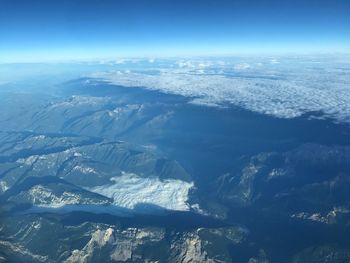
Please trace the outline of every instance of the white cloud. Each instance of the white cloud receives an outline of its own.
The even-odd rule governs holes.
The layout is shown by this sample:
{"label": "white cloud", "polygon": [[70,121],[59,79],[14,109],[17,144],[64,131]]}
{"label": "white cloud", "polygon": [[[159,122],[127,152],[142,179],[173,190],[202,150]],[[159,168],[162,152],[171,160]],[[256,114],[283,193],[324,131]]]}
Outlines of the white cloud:
{"label": "white cloud", "polygon": [[271,59],[270,62],[272,64],[279,64],[280,62],[276,59]]}
{"label": "white cloud", "polygon": [[240,64],[236,64],[234,67],[235,70],[245,70],[251,68],[251,66],[247,63],[238,63]]}
{"label": "white cloud", "polygon": [[[214,106],[221,106],[231,104],[253,111],[281,118],[294,118],[308,112],[320,111],[327,115],[335,118],[339,121],[350,122],[350,74],[331,62],[324,62],[316,68],[313,63],[305,64],[305,62],[285,60],[270,59],[271,64],[262,64],[258,61],[234,63],[233,67],[240,70],[249,69],[249,75],[242,75],[236,76],[233,71],[231,76],[227,73],[227,69],[232,68],[232,64],[226,63],[222,65],[214,62],[198,62],[180,60],[176,62],[179,68],[169,70],[162,68],[159,75],[154,75],[131,72],[126,72],[122,75],[110,73],[96,73],[92,76],[100,78],[115,84],[130,87],[144,87],[148,89],[161,91],[166,93],[177,94],[189,97],[195,97],[192,103]],[[215,69],[211,66],[209,71],[202,65],[215,65]],[[350,69],[350,65],[341,66]],[[278,68],[274,64],[278,62]]]}
{"label": "white cloud", "polygon": [[115,64],[125,64],[126,62],[126,60],[124,59],[119,59],[115,61]]}
{"label": "white cloud", "polygon": [[176,63],[179,68],[195,68],[195,66],[192,61],[188,61],[180,60],[182,61],[177,61]]}

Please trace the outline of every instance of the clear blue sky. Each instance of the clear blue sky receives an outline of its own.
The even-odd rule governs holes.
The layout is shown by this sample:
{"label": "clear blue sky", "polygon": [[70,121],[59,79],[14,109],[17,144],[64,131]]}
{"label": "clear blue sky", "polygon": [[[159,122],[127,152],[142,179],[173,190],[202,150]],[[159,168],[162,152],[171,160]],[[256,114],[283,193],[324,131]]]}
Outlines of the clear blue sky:
{"label": "clear blue sky", "polygon": [[286,52],[350,52],[350,0],[240,0],[171,0],[21,0],[0,0],[0,61],[18,61],[91,58],[121,56],[165,56],[188,55],[207,55]]}

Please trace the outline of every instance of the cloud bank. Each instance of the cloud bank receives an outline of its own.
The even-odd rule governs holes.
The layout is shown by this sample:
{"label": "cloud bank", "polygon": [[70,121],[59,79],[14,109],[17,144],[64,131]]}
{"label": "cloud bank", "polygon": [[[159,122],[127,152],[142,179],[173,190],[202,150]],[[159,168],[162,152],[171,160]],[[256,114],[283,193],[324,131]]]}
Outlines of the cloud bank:
{"label": "cloud bank", "polygon": [[244,61],[232,63],[220,61],[174,61],[173,67],[158,68],[160,74],[150,74],[128,70],[113,72],[103,72],[93,73],[93,77],[118,85],[130,87],[140,87],[193,98],[192,103],[211,106],[227,106],[232,105],[241,107],[248,110],[281,118],[294,118],[309,112],[321,112],[326,116],[334,118],[338,121],[350,123],[350,62],[344,62],[340,63],[323,59],[321,62],[315,58],[307,61],[297,58],[283,60],[274,58],[268,60]]}

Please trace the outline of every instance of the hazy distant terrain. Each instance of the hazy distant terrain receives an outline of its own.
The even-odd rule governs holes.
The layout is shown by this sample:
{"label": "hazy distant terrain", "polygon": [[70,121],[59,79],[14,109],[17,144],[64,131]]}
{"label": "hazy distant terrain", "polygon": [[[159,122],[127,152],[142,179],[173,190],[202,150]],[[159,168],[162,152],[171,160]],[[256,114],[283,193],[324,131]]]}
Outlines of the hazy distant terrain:
{"label": "hazy distant terrain", "polygon": [[350,262],[350,58],[346,56],[320,56],[253,57],[243,58],[226,57],[210,58],[132,59],[50,64],[0,64],[0,262],[275,262]]}

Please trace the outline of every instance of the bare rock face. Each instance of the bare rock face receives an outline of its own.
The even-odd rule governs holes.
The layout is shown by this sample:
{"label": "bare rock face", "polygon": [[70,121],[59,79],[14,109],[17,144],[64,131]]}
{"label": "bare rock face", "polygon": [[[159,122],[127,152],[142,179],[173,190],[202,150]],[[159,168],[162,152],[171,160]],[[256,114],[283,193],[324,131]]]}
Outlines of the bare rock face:
{"label": "bare rock face", "polygon": [[81,263],[89,262],[92,260],[97,251],[101,249],[111,242],[113,242],[113,229],[111,228],[107,228],[109,229],[103,230],[97,229],[92,235],[90,240],[82,250],[73,250],[71,255],[65,262],[69,263],[76,262],[83,262]]}
{"label": "bare rock face", "polygon": [[[174,240],[171,245],[171,262],[210,262],[228,262],[233,259],[231,257],[226,249],[228,246],[242,242],[247,233],[245,229],[229,227],[230,228],[224,228],[210,229],[200,228],[195,231],[188,233],[175,235]],[[220,244],[216,243],[219,239]]]}
{"label": "bare rock face", "polygon": [[190,233],[181,237],[175,242],[171,246],[173,261],[184,262],[188,263],[189,262],[193,262],[197,263],[202,262],[206,262],[210,263],[215,261],[210,258],[209,258],[207,253],[203,248],[202,242],[199,237],[197,233]]}
{"label": "bare rock face", "polygon": [[164,238],[164,230],[160,229],[146,229],[129,228],[122,230],[106,226],[100,226],[91,234],[91,238],[83,248],[79,250],[73,250],[69,258],[66,259],[65,262],[94,262],[98,261],[113,262],[125,262],[130,261],[134,262],[146,260],[152,260],[150,259],[144,258],[143,247],[157,243],[162,242]]}
{"label": "bare rock face", "polygon": [[[63,224],[55,218],[39,218],[27,215],[23,217],[17,217],[11,220],[12,228],[7,221],[1,222],[0,227],[2,235],[0,240],[1,256],[8,260],[16,260],[16,262],[55,262],[78,263],[113,262],[229,262],[233,260],[228,247],[242,244],[248,236],[247,230],[240,227],[202,228],[184,231],[174,230],[158,227],[121,227],[118,223],[112,224],[92,223],[86,222],[79,224],[69,225]],[[44,238],[46,241],[40,248],[35,245]]]}
{"label": "bare rock face", "polygon": [[[91,238],[83,248],[79,250],[73,250],[71,254],[64,262],[84,262],[84,263],[104,260],[108,262],[186,262],[209,262],[229,262],[231,259],[225,246],[236,244],[242,241],[244,234],[244,230],[240,229],[201,229],[188,233],[182,233],[178,232],[170,234],[170,238],[166,238],[164,229],[154,228],[128,228],[123,230],[115,229],[106,226],[102,229],[98,229],[91,234]],[[223,247],[218,246],[212,241],[217,239],[221,240]],[[149,251],[150,247],[158,250]]]}

